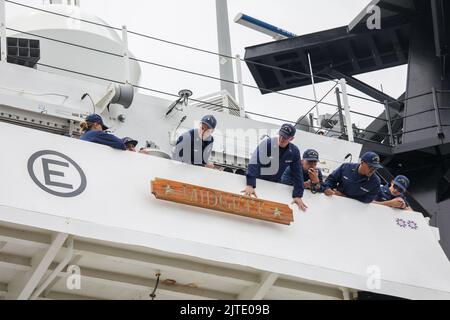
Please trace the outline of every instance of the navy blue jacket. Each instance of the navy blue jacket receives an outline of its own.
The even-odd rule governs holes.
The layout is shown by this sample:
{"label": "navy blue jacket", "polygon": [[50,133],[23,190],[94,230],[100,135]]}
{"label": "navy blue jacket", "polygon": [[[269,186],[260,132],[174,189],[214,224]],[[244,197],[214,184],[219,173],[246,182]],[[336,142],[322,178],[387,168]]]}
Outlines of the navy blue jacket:
{"label": "navy blue jacket", "polygon": [[[291,169],[292,168],[288,167],[283,174],[281,178],[281,183],[288,185],[293,185],[294,181]],[[323,191],[323,176],[322,172],[320,168],[316,168],[317,171],[318,169],[318,175],[319,181],[321,188],[317,191]],[[304,170],[302,166],[303,178],[304,182],[306,182],[310,180],[309,172]]]}
{"label": "navy blue jacket", "polygon": [[104,145],[109,146],[113,148],[122,150],[126,150],[126,147],[122,140],[114,135],[101,131],[90,130],[86,132],[81,136],[80,140],[91,142]]}
{"label": "navy blue jacket", "polygon": [[279,148],[277,140],[279,138],[271,138],[263,141],[257,148],[253,154],[248,167],[246,176],[247,178],[247,185],[256,188],[256,180],[257,178],[273,182],[280,182],[281,178],[287,167],[290,167],[292,173],[294,189],[293,190],[293,198],[299,197],[303,197],[304,189],[303,173],[300,164],[301,158],[299,149],[294,145],[290,143],[287,147],[283,149]]}
{"label": "navy blue jacket", "polygon": [[335,189],[348,197],[365,203],[370,203],[376,198],[380,190],[380,186],[381,182],[379,177],[375,174],[370,177],[360,175],[358,172],[359,164],[355,163],[345,163],[338,168],[331,174],[328,177],[324,185],[324,189]]}
{"label": "navy blue jacket", "polygon": [[380,190],[375,200],[381,202],[388,201],[399,197],[403,199],[407,205],[408,207],[409,205],[409,204],[406,199],[405,195],[402,193],[398,196],[396,196],[392,195],[389,189],[390,186],[388,185],[384,185],[382,186],[381,186]]}
{"label": "navy blue jacket", "polygon": [[214,140],[212,136],[211,136],[205,141],[200,138],[197,129],[191,129],[183,134],[178,138],[177,143],[173,152],[173,160],[191,164],[199,166],[204,166],[207,164],[212,151]]}

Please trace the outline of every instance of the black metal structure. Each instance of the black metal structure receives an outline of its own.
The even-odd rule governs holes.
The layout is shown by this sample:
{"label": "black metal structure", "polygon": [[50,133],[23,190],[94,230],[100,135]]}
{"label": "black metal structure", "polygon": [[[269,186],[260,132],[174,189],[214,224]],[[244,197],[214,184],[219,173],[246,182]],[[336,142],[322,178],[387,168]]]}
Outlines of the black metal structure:
{"label": "black metal structure", "polygon": [[[311,55],[313,72],[318,77],[315,82],[345,78],[348,84],[386,106],[386,111],[371,123],[363,134],[357,134],[355,140],[363,145],[363,151],[373,150],[381,154],[386,170],[380,173],[388,180],[394,175],[404,174],[411,178],[410,194],[413,208],[431,218],[431,223],[440,229],[441,245],[450,259],[450,49],[450,0],[372,0],[349,25],[338,28],[246,48],[246,62],[262,93],[268,93],[267,89],[277,91],[311,84],[309,65],[307,55]],[[354,75],[396,66],[408,64],[407,84],[404,94],[397,99],[389,96],[354,78]],[[380,29],[370,29],[370,20],[377,11],[369,10],[374,5],[380,14]]]}

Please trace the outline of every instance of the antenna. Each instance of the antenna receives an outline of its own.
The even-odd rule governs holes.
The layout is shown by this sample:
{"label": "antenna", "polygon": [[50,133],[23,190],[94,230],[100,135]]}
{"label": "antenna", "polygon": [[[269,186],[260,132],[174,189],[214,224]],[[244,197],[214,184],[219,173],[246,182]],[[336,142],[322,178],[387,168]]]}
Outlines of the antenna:
{"label": "antenna", "polygon": [[183,116],[182,118],[175,129],[171,132],[169,132],[169,143],[171,146],[175,146],[176,144],[176,137],[177,131],[181,125],[187,118],[187,116]]}
{"label": "antenna", "polygon": [[[216,10],[217,30],[217,34],[219,54],[227,56],[232,56],[231,43],[230,32],[229,28],[228,11],[227,0],[216,0]],[[234,81],[234,76],[232,60],[222,56],[219,58],[220,78],[228,81],[222,81],[220,82],[221,90],[226,90],[234,98],[236,97],[235,92],[235,86],[230,81]]]}
{"label": "antenna", "polygon": [[92,104],[93,108],[93,112],[94,114],[96,113],[96,109],[95,104],[92,98],[89,93],[84,93],[81,98],[81,100],[83,100],[87,97],[89,97],[90,100]]}
{"label": "antenna", "polygon": [[169,106],[165,116],[166,117],[171,113],[172,113],[175,108],[176,108],[178,104],[184,104],[184,106],[187,106],[188,105],[189,97],[193,95],[193,93],[192,91],[187,89],[182,89],[184,90],[179,91],[178,96],[179,94],[179,98],[175,101]]}
{"label": "antenna", "polygon": [[234,22],[242,25],[270,36],[276,40],[280,40],[288,38],[297,37],[297,35],[272,25],[265,22],[249,16],[242,13],[240,13],[235,17]]}

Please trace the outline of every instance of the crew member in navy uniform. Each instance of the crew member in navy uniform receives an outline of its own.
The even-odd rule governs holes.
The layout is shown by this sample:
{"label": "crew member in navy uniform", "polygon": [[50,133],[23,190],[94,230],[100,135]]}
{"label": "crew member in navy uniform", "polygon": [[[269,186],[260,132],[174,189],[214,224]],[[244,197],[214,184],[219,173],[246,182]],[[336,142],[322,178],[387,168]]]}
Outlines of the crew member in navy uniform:
{"label": "crew member in navy uniform", "polygon": [[374,202],[380,204],[394,208],[405,209],[405,210],[412,211],[406,199],[405,194],[410,184],[409,179],[405,176],[399,175],[389,184],[381,186],[380,192],[378,194]]}
{"label": "crew member in navy uniform", "polygon": [[126,147],[122,140],[114,135],[105,132],[108,128],[104,123],[100,115],[96,114],[90,114],[80,125],[83,133],[79,140],[81,140],[109,146],[113,148],[122,150],[126,150]]}
{"label": "crew member in navy uniform", "polygon": [[294,138],[296,131],[295,127],[289,124],[284,124],[279,131],[279,137],[271,138],[264,140],[257,148],[252,156],[248,167],[246,176],[247,180],[247,186],[242,192],[247,196],[252,196],[257,197],[255,191],[257,178],[278,183],[281,182],[281,176],[289,166],[293,177],[293,204],[296,203],[300,210],[306,211],[307,207],[304,203],[302,199],[304,191],[303,180],[303,174],[300,165],[301,158],[299,149],[295,145],[291,143]]}
{"label": "crew member in navy uniform", "polygon": [[[319,161],[319,154],[316,150],[312,149],[307,149],[303,154],[303,160],[301,160],[301,164],[303,171],[304,189],[310,189],[314,193],[318,192],[323,191],[323,175],[321,169],[316,167]],[[281,178],[281,182],[288,185],[293,185],[294,181],[291,169],[289,166],[284,173]]]}
{"label": "crew member in navy uniform", "polygon": [[211,115],[207,115],[202,118],[200,125],[198,129],[192,129],[186,132],[178,138],[176,145],[173,152],[173,158],[174,160],[198,166],[202,166],[210,168],[214,168],[213,164],[208,162],[213,148],[214,139],[212,135],[217,125],[217,121],[215,117]]}
{"label": "crew member in navy uniform", "polygon": [[138,141],[129,137],[124,137],[122,140],[126,147],[126,149],[127,151],[136,152],[136,146],[138,145]]}
{"label": "crew member in navy uniform", "polygon": [[343,164],[330,175],[328,177],[324,184],[324,193],[329,196],[335,195],[348,197],[365,203],[371,203],[377,196],[380,191],[380,178],[375,174],[378,169],[383,167],[380,163],[380,158],[375,152],[367,152],[362,156],[360,164],[356,163],[347,163]]}

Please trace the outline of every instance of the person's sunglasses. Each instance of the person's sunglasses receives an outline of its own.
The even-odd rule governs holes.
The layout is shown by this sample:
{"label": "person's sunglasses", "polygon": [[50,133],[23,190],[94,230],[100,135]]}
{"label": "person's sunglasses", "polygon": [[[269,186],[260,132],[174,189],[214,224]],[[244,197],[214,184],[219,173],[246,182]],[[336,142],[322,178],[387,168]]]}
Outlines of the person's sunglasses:
{"label": "person's sunglasses", "polygon": [[396,191],[400,192],[404,192],[403,191],[399,186],[395,185],[393,187]]}

